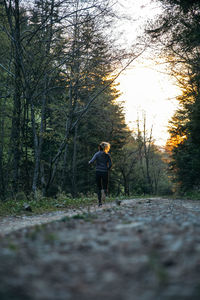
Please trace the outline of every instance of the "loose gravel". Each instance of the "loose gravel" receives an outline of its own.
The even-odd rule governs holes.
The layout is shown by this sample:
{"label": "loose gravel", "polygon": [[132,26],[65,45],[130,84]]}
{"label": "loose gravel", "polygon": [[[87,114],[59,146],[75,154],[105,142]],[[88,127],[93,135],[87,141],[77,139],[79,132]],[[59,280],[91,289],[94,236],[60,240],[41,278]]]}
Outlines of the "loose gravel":
{"label": "loose gravel", "polygon": [[4,219],[0,220],[0,300],[7,300],[92,300],[131,300],[200,299],[200,201],[190,201],[155,198],[135,199],[123,201],[121,205],[106,205],[99,209],[94,207],[90,210],[57,212],[38,216]]}

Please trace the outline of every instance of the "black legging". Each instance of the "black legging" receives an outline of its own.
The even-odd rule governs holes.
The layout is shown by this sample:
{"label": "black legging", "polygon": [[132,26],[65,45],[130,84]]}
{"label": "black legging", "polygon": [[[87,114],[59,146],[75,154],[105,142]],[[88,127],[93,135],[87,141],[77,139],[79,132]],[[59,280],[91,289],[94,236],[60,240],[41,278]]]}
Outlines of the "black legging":
{"label": "black legging", "polygon": [[96,171],[96,179],[97,189],[98,199],[100,203],[101,201],[101,190],[103,189],[105,193],[107,193],[108,185],[108,172],[102,172]]}

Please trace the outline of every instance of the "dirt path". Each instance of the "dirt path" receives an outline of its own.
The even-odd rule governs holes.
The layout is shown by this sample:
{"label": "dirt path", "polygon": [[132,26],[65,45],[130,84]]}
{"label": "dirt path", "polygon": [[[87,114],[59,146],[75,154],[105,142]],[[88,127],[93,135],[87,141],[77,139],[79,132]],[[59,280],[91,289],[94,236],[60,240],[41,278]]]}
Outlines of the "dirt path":
{"label": "dirt path", "polygon": [[52,212],[34,215],[28,215],[4,217],[0,217],[0,236],[4,236],[4,235],[24,228],[33,227],[31,226],[46,224],[50,222],[62,219],[64,217],[71,217],[75,215],[80,214],[91,212],[95,212],[99,210],[101,210],[106,207],[107,208],[115,206],[115,203],[106,203],[102,208],[98,208],[98,206],[97,205],[91,206],[87,208],[77,209],[72,209],[60,210]]}
{"label": "dirt path", "polygon": [[[164,199],[136,199],[124,201],[121,206],[108,205],[101,209],[93,208],[90,213],[86,212],[77,216],[77,211],[60,212],[33,217],[30,226],[31,219],[20,219],[24,228],[17,230],[20,226],[14,228],[15,219],[1,221],[0,226],[1,230],[6,227],[7,221],[11,222],[9,230],[15,230],[10,233],[5,230],[1,237],[0,250],[0,300],[7,300],[11,299],[18,300],[100,300],[104,299],[113,300],[161,300],[165,299],[182,300],[186,299],[191,300],[200,299],[200,202]],[[33,220],[39,224],[48,222],[48,224],[33,226]]]}
{"label": "dirt path", "polygon": [[[55,211],[53,212],[34,215],[26,216],[28,215],[16,216],[4,217],[0,217],[0,236],[4,236],[4,235],[20,229],[31,227],[37,225],[45,224],[54,221],[59,220],[66,216],[71,217],[77,214],[81,214],[91,212],[96,212],[103,209],[108,208],[115,207],[116,203],[109,203],[105,204],[102,208],[98,208],[97,204],[88,208],[76,209],[68,209],[60,211]],[[171,200],[172,205],[178,204],[179,208],[183,207],[188,209],[188,211],[192,211],[199,212],[200,210],[199,202],[193,201],[188,202],[184,200]],[[122,206],[131,203],[136,204],[142,202],[156,200],[163,198],[145,198],[138,200],[139,199],[123,200],[122,202]]]}

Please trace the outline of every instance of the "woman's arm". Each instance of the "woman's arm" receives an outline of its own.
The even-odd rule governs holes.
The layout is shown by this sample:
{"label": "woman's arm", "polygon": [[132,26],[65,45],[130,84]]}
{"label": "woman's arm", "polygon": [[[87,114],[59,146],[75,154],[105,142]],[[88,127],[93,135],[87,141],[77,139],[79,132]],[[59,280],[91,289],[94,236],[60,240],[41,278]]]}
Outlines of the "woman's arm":
{"label": "woman's arm", "polygon": [[93,163],[96,159],[97,153],[95,153],[95,154],[91,160],[90,159],[89,164]]}

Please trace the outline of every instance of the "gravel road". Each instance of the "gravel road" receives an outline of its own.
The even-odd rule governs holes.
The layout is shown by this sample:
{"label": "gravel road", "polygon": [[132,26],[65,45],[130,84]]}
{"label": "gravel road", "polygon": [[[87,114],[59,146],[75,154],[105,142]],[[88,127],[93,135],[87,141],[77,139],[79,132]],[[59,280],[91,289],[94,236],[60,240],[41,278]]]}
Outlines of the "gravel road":
{"label": "gravel road", "polygon": [[0,220],[0,300],[100,300],[104,299],[111,300],[131,300],[200,299],[200,201],[192,201],[155,198],[147,199],[135,199],[123,201],[121,206],[111,205],[106,205],[102,208],[93,208],[89,211],[71,211],[59,212],[37,216],[17,218],[6,218]]}

